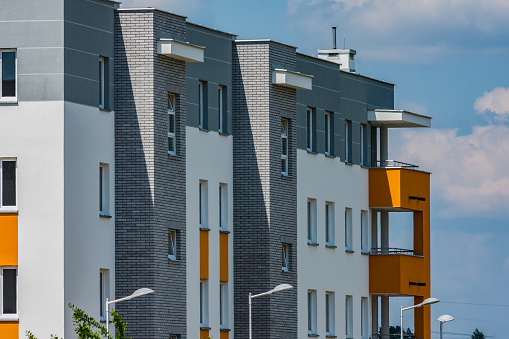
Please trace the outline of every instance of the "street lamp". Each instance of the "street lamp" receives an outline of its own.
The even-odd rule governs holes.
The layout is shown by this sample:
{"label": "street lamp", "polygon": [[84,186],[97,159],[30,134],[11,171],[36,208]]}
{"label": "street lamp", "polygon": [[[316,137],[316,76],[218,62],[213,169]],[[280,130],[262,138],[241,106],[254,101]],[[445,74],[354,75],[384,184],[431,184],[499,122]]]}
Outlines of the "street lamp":
{"label": "street lamp", "polygon": [[106,300],[106,327],[108,334],[109,332],[109,305],[112,304],[132,299],[138,297],[153,293],[155,291],[149,288],[140,288],[134,292],[129,296],[115,300],[109,302],[107,297]]}
{"label": "street lamp", "polygon": [[454,320],[454,318],[450,315],[445,314],[441,316],[436,320],[440,322],[440,339],[442,339],[442,334],[443,324],[446,322]]}
{"label": "street lamp", "polygon": [[250,292],[249,295],[249,339],[252,339],[252,313],[251,311],[252,307],[252,299],[263,296],[268,295],[282,291],[293,288],[293,286],[289,284],[281,284],[269,291],[254,295],[253,296]]}
{"label": "street lamp", "polygon": [[431,297],[426,299],[422,302],[416,305],[411,306],[404,308],[401,305],[400,312],[400,338],[403,339],[403,311],[424,306],[433,304],[439,302],[440,300],[436,298]]}

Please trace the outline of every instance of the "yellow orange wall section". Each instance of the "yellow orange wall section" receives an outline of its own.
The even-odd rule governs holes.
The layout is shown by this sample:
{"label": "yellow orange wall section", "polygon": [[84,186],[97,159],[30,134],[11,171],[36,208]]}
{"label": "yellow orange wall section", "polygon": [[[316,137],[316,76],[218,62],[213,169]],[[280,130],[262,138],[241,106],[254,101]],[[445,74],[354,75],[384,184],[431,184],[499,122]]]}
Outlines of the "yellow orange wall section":
{"label": "yellow orange wall section", "polygon": [[17,339],[19,336],[18,322],[0,322],[0,338],[5,339]]}
{"label": "yellow orange wall section", "polygon": [[229,274],[228,265],[228,234],[226,233],[220,233],[220,281],[223,282],[227,282],[228,280],[228,272]]}
{"label": "yellow orange wall section", "polygon": [[209,278],[209,231],[207,230],[200,230],[200,279],[204,280],[208,280]]}
{"label": "yellow orange wall section", "polygon": [[[18,266],[18,214],[0,214],[0,266]],[[19,337],[19,330],[18,322],[0,322],[0,339],[14,339]]]}

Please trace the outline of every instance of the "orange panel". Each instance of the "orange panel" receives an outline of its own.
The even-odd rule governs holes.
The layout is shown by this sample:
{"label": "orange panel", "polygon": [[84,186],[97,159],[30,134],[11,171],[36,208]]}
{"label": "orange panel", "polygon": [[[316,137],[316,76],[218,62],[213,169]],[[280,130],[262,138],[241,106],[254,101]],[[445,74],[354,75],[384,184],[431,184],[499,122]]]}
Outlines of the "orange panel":
{"label": "orange panel", "polygon": [[220,339],[229,339],[229,331],[221,331],[220,334]]}
{"label": "orange panel", "polygon": [[200,339],[208,339],[209,337],[209,330],[206,330],[200,329]]}
{"label": "orange panel", "polygon": [[228,256],[228,234],[226,233],[220,233],[220,282],[224,282],[228,281],[228,276],[229,270],[228,263],[229,265]]}
{"label": "orange panel", "polygon": [[205,279],[205,280],[209,279],[209,231],[201,230],[200,231],[200,279]]}
{"label": "orange panel", "polygon": [[18,322],[0,322],[0,338],[3,339],[18,339],[19,335]]}
{"label": "orange panel", "polygon": [[0,214],[0,266],[18,266],[18,214]]}

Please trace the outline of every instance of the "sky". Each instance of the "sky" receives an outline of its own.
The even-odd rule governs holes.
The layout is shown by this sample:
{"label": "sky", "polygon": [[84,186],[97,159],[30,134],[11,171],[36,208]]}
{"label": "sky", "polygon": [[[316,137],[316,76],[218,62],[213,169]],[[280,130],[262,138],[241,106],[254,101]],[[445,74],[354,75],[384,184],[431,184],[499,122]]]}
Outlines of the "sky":
{"label": "sky", "polygon": [[[357,50],[356,71],[364,75],[395,83],[395,108],[432,116],[432,129],[418,129],[390,130],[389,152],[390,158],[419,165],[421,169],[431,172],[431,235],[432,295],[442,301],[432,306],[432,338],[438,338],[439,323],[435,321],[441,314],[451,314],[456,320],[444,324],[444,338],[468,338],[476,327],[490,338],[508,338],[506,324],[509,319],[509,36],[509,0],[250,0],[123,0],[123,7],[154,7],[187,16],[188,21],[236,34],[239,39],[270,39],[299,47],[299,52],[316,56],[316,50],[332,48],[331,27],[338,26],[338,45]],[[391,246],[405,248],[411,236],[405,214],[391,222]],[[399,325],[399,305],[411,305],[409,298],[395,298],[391,303],[391,324]],[[405,323],[411,323],[411,315],[405,315]]]}

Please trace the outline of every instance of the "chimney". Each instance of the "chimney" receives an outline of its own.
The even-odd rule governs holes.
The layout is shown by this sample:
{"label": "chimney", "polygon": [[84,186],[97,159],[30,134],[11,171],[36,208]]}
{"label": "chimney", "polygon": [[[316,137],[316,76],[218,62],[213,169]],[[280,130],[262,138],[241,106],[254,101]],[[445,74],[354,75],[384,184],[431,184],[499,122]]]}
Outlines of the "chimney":
{"label": "chimney", "polygon": [[355,73],[355,65],[354,56],[356,55],[356,51],[352,49],[337,49],[336,38],[336,27],[332,27],[333,48],[328,50],[318,50],[318,58],[327,60],[336,63],[340,65],[340,70]]}

